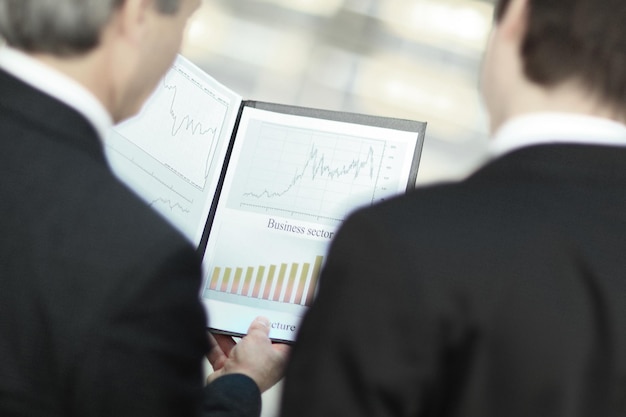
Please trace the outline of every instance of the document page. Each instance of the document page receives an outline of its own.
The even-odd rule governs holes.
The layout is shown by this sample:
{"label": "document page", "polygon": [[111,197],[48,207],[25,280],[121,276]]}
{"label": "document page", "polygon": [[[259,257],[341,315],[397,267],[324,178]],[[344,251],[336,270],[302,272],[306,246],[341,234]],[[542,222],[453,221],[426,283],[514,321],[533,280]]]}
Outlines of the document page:
{"label": "document page", "polygon": [[106,139],[105,148],[108,160],[115,174],[151,206],[165,217],[197,246],[200,242],[222,169],[229,144],[242,100],[240,96],[222,85],[180,55],[147,102],[139,115],[114,127]]}
{"label": "document page", "polygon": [[234,335],[244,335],[255,317],[262,314],[271,320],[271,339],[290,342],[295,339],[300,321],[313,299],[328,247],[340,225],[353,210],[380,202],[414,187],[426,125],[421,122],[245,100],[183,57],[179,55],[138,115],[114,127],[105,140],[105,152],[113,172],[148,204],[185,235],[203,256],[203,280],[199,295],[208,313],[210,329]]}
{"label": "document page", "polygon": [[274,112],[244,106],[214,219],[211,225],[203,261],[204,279],[202,298],[211,319],[210,327],[230,333],[245,334],[250,323],[258,314],[270,318],[272,328],[269,336],[276,340],[290,341],[294,340],[300,320],[313,298],[327,248],[342,221],[356,208],[373,204],[406,191],[412,171],[418,161],[423,132],[405,131]]}

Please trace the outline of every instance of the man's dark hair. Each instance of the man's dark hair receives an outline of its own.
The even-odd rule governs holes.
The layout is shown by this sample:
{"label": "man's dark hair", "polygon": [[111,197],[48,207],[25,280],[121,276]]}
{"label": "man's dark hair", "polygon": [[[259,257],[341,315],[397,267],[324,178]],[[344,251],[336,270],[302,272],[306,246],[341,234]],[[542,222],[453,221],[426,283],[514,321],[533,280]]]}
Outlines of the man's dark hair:
{"label": "man's dark hair", "polygon": [[[626,110],[626,0],[528,0],[528,25],[521,52],[524,62],[525,75],[532,81],[547,87],[554,86],[566,81],[579,81],[593,94],[622,110],[622,115]],[[495,7],[495,15],[496,23],[501,20],[512,0],[498,0]]]}

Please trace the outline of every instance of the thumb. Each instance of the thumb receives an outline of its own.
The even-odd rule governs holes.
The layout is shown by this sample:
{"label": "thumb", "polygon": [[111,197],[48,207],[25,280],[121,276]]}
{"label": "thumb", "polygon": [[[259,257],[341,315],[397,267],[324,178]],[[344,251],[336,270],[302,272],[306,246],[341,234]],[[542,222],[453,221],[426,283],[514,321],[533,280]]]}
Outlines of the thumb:
{"label": "thumb", "polygon": [[267,317],[259,316],[250,324],[248,331],[248,335],[254,335],[259,336],[268,337],[270,332],[270,321]]}

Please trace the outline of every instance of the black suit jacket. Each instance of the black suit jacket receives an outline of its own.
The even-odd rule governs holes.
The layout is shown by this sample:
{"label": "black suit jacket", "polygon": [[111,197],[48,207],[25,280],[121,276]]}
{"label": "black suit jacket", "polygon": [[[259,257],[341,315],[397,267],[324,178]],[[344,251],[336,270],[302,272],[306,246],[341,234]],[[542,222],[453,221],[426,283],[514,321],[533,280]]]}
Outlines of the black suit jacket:
{"label": "black suit jacket", "polygon": [[346,221],[333,243],[321,277],[318,296],[302,324],[285,380],[282,416],[338,416],[601,417],[626,415],[626,148],[573,145],[543,145],[519,150],[493,161],[462,183],[422,188],[381,205],[358,212]]}
{"label": "black suit jacket", "polygon": [[[134,416],[195,416],[201,413],[203,393],[202,359],[208,348],[205,330],[205,314],[199,301],[200,263],[192,246],[170,226],[113,177],[105,160],[100,142],[92,125],[76,111],[0,70],[0,171],[2,184],[0,194],[0,416]],[[237,375],[209,385],[204,392],[205,412],[214,415],[254,415],[259,413],[260,398],[257,386],[247,377]]]}

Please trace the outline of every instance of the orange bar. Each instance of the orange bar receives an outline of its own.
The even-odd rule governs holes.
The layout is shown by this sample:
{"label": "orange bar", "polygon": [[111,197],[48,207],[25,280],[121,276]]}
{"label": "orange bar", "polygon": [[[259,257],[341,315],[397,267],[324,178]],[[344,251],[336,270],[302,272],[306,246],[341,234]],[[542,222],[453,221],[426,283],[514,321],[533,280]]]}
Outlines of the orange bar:
{"label": "orange bar", "polygon": [[230,276],[232,272],[232,268],[225,268],[225,270],[221,285],[220,291],[223,292],[227,292],[230,281]]}
{"label": "orange bar", "polygon": [[287,268],[287,264],[282,263],[284,264],[281,264],[278,279],[272,300],[275,301],[279,301],[282,288],[284,283],[286,270]]}
{"label": "orange bar", "polygon": [[268,277],[264,290],[263,297],[261,298],[268,300],[270,299],[270,292],[276,268],[276,266],[274,265],[270,265],[268,273]]}
{"label": "orange bar", "polygon": [[241,293],[241,295],[247,296],[249,292],[251,284],[254,268],[252,267],[248,267],[246,271],[246,273]]}
{"label": "orange bar", "polygon": [[313,271],[312,271],[310,284],[307,292],[306,303],[307,306],[311,304],[319,277],[323,260],[323,256],[317,256],[314,265]]}
{"label": "orange bar", "polygon": [[290,303],[295,283],[297,272],[299,268],[299,264],[295,263],[293,263],[291,267],[290,274],[284,298],[283,297],[283,302],[288,303]]}
{"label": "orange bar", "polygon": [[300,275],[300,281],[298,286],[294,303],[298,304],[302,304],[304,301],[304,292],[306,281],[310,267],[310,263],[304,263],[303,268]]}
{"label": "orange bar", "polygon": [[241,281],[242,271],[243,273],[242,268],[238,267],[235,271],[234,281],[230,291],[230,293],[234,294],[238,293]]}
{"label": "orange bar", "polygon": [[212,290],[217,290],[217,285],[218,283],[221,270],[219,267],[215,267],[210,281],[209,289]]}
{"label": "orange bar", "polygon": [[259,298],[259,295],[261,287],[264,274],[265,268],[264,266],[260,266],[257,272],[257,275],[255,281],[255,285],[253,290],[252,297],[257,298]]}

